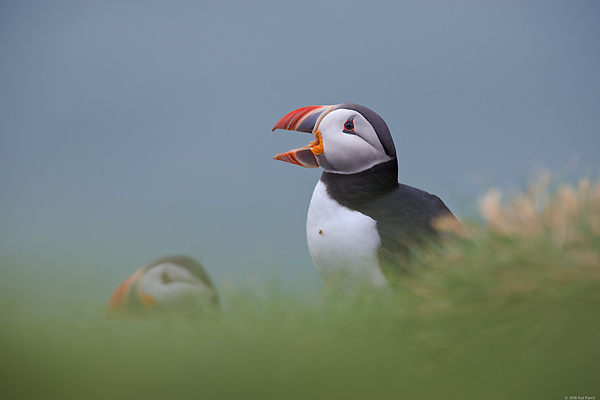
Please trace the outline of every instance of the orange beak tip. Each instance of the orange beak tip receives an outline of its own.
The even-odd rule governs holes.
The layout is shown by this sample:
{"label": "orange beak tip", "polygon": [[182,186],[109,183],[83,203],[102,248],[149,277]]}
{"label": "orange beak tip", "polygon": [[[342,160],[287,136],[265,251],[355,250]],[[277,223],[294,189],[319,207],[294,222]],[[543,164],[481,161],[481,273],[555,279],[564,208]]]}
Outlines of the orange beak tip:
{"label": "orange beak tip", "polygon": [[123,308],[127,302],[128,297],[130,289],[136,280],[143,274],[143,270],[139,269],[121,283],[113,293],[109,301],[108,306],[109,310],[117,311]]}
{"label": "orange beak tip", "polygon": [[307,168],[315,168],[320,167],[310,147],[306,145],[306,147],[288,151],[288,152],[278,154],[273,158],[276,160],[282,161]]}

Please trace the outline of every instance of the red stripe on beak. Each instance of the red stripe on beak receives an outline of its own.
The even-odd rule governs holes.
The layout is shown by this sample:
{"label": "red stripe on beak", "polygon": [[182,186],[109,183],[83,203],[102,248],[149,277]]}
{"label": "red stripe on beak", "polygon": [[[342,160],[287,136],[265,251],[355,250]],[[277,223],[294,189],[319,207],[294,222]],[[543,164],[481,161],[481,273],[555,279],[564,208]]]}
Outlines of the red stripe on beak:
{"label": "red stripe on beak", "polygon": [[321,113],[331,106],[305,106],[307,107],[302,107],[290,112],[278,121],[272,130],[280,129],[293,130],[311,133]]}

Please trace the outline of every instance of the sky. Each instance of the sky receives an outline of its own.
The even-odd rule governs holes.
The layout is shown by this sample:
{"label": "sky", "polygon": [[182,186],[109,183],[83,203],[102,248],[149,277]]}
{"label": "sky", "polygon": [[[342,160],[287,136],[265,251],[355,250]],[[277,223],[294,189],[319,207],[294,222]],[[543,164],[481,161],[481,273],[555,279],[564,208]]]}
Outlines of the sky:
{"label": "sky", "polygon": [[565,181],[598,176],[600,156],[600,3],[596,1],[305,1],[301,2],[107,1],[5,1],[0,7],[0,291],[36,293],[35,301],[57,302],[73,299],[88,304],[104,304],[117,284],[137,268],[167,254],[187,254],[199,260],[220,288],[278,280],[293,288],[318,288],[321,284],[306,247],[305,220],[310,197],[321,172],[271,160],[275,154],[307,144],[311,136],[295,132],[270,130],[285,113],[303,106],[352,102],[365,105],[382,116],[390,128],[397,148],[400,181],[439,195],[459,217],[475,214],[477,197],[493,184],[507,192],[523,186],[536,170],[543,166]]}

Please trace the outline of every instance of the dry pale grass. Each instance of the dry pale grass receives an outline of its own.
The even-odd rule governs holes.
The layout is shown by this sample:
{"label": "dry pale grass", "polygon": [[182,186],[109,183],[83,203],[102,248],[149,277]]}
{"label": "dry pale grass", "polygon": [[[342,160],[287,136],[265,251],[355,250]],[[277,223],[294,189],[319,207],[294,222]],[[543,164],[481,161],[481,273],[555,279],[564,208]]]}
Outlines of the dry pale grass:
{"label": "dry pale grass", "polygon": [[518,195],[508,202],[502,203],[502,192],[497,189],[490,190],[479,202],[479,209],[481,214],[491,231],[499,234],[518,237],[531,237],[549,235],[553,243],[558,246],[565,246],[582,241],[582,231],[589,229],[596,235],[600,234],[600,181],[593,186],[588,179],[581,179],[576,187],[568,185],[561,185],[555,193],[551,192],[551,177],[549,173],[544,173],[537,181],[530,185],[526,192]]}
{"label": "dry pale grass", "polygon": [[421,299],[428,299],[423,303],[426,314],[443,310],[469,308],[485,298],[498,309],[508,308],[505,304],[530,298],[530,304],[547,302],[551,298],[560,298],[568,293],[588,293],[588,299],[593,303],[594,291],[590,288],[600,282],[600,182],[593,183],[588,179],[582,179],[576,184],[555,184],[550,173],[544,172],[522,192],[508,196],[497,189],[490,189],[478,202],[481,220],[473,222],[465,221],[463,229],[451,220],[438,222],[438,227],[459,237],[466,236],[472,240],[442,246],[439,251],[419,254],[418,261],[423,266],[419,279],[405,280],[404,285]]}

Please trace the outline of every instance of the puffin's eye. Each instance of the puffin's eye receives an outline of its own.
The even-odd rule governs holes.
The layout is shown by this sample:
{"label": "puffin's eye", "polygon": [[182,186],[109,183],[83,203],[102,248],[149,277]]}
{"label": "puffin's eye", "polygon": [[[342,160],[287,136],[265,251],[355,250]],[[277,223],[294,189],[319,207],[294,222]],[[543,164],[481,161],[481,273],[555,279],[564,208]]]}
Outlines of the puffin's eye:
{"label": "puffin's eye", "polygon": [[168,271],[163,271],[161,275],[161,280],[163,284],[168,284],[172,282],[173,281],[167,272]]}
{"label": "puffin's eye", "polygon": [[349,118],[348,119],[344,124],[344,127],[343,132],[346,133],[351,134],[355,134],[354,130],[354,126],[353,119],[354,121],[354,116],[353,116]]}

